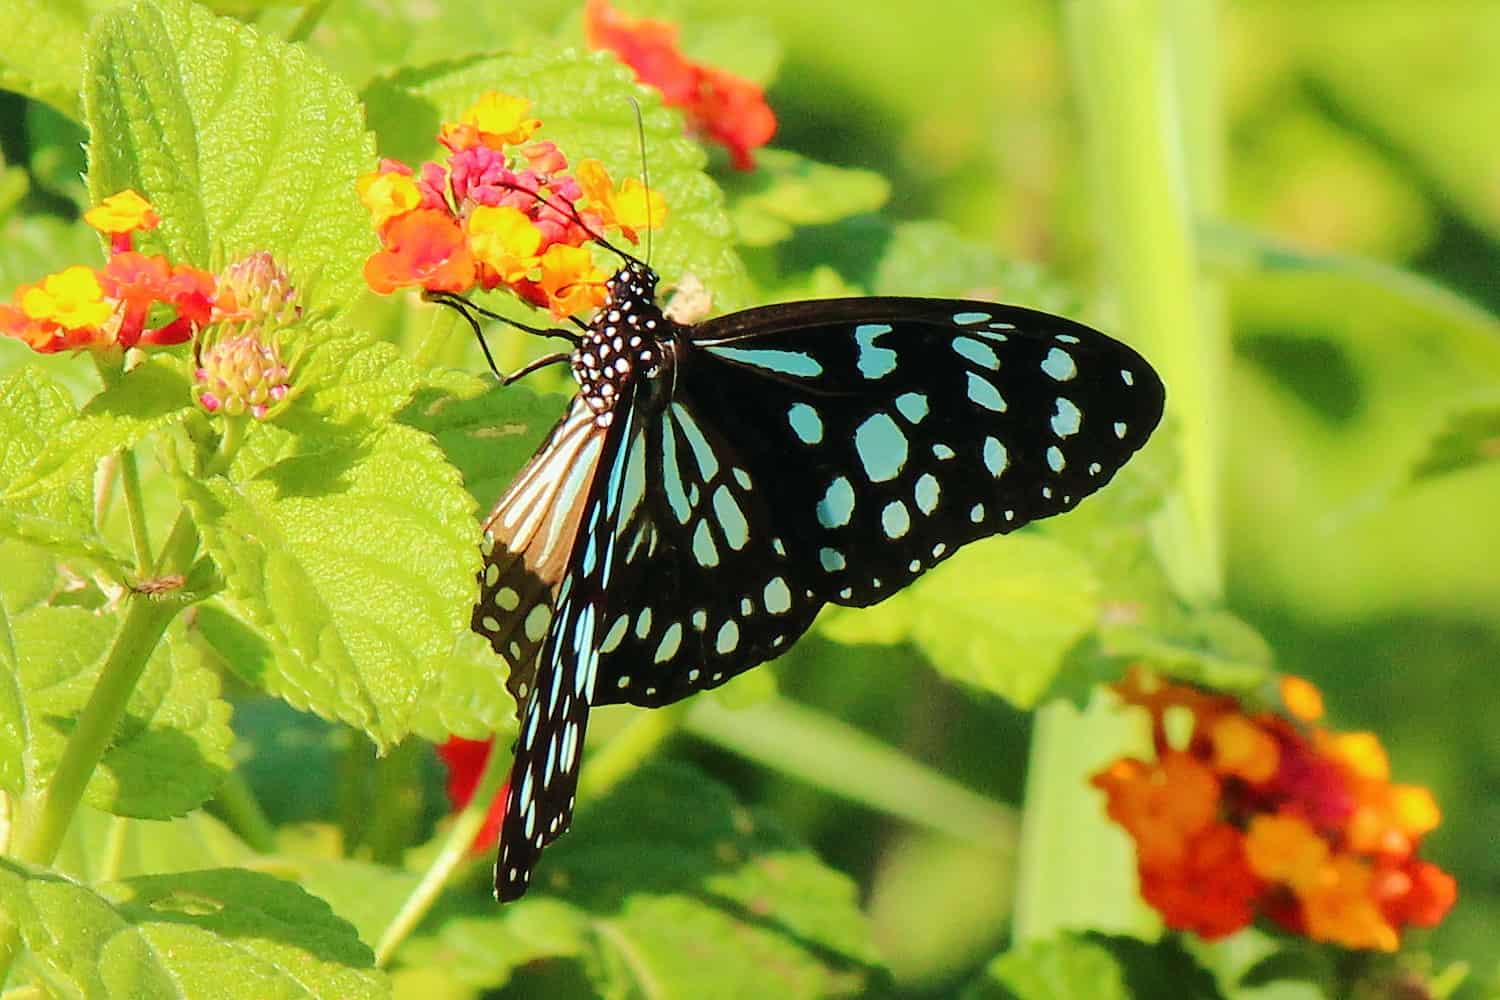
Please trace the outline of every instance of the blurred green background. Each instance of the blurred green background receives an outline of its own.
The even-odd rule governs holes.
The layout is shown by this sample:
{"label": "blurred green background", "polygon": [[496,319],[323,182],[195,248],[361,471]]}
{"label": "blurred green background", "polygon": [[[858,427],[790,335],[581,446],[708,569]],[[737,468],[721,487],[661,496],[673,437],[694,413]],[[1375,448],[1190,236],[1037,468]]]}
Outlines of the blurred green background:
{"label": "blurred green background", "polygon": [[[1500,97],[1500,8],[1494,0],[1243,1],[1219,5],[1217,50],[1197,53],[1217,68],[1224,111],[1222,217],[1202,222],[1204,260],[1229,295],[1234,349],[1226,462],[1227,605],[1265,633],[1281,669],[1311,677],[1328,694],[1332,726],[1376,730],[1389,747],[1396,779],[1432,786],[1446,814],[1425,853],[1460,879],[1460,903],[1429,943],[1441,960],[1469,959],[1481,981],[1496,974],[1500,921],[1500,740],[1489,716],[1499,696],[1500,462],[1475,461],[1450,474],[1414,480],[1411,473],[1455,414],[1500,412],[1500,139],[1493,126]],[[1007,260],[1034,262],[1075,292],[1086,315],[1110,330],[1116,307],[1100,269],[1098,220],[1085,179],[1080,117],[1063,42],[1063,6],[1053,0],[931,0],[919,6],[767,0],[751,7],[722,0],[681,0],[629,7],[681,21],[689,53],[764,80],[782,126],[774,144],[828,163],[877,171],[892,182],[887,218],[940,219]],[[860,879],[891,967],[910,995],[939,995],[1004,943],[1008,899],[971,886],[1009,884],[1010,846],[966,848],[853,808],[714,750],[685,748],[799,829],[830,862]],[[998,702],[954,689],[912,657],[872,656],[811,638],[778,671],[787,692],[875,733],[987,794],[1019,803],[1029,719]],[[359,33],[444,56],[551,28],[577,15],[575,5],[531,4],[462,13],[397,3],[378,24],[341,19],[339,0],[308,43],[360,88],[395,56],[354,40]],[[80,195],[78,133],[54,113],[6,95],[0,110],[7,161],[24,151],[33,186],[27,205],[64,215]],[[775,247],[745,251],[764,288],[815,263],[833,266],[846,282],[865,284],[876,252],[814,227]],[[92,238],[63,223],[42,223],[11,216],[0,242],[0,290],[82,256]],[[1270,242],[1312,256],[1245,253]],[[733,45],[749,20],[764,47]],[[270,25],[297,15],[269,9],[258,14]],[[0,344],[0,364],[18,357],[15,345]]]}

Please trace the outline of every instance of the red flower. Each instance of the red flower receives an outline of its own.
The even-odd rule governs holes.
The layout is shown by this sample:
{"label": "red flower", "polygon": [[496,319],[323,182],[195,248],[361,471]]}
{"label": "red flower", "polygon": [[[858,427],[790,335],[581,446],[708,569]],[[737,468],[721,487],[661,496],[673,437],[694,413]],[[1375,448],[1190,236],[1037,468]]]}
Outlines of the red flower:
{"label": "red flower", "polygon": [[612,50],[621,61],[632,68],[638,80],[661,91],[665,104],[683,109],[692,128],[726,147],[737,170],[753,168],[752,150],[766,144],[775,132],[777,122],[758,84],[734,74],[687,60],[678,47],[678,29],[672,23],[628,16],[610,6],[607,0],[589,0],[585,12],[585,30],[591,47]]}
{"label": "red flower", "polygon": [[[437,747],[438,754],[447,766],[448,776],[446,787],[451,806],[456,811],[465,807],[471,799],[492,747],[493,740],[476,741],[451,736],[447,742]],[[498,840],[508,788],[508,781],[499,791],[492,802],[484,824],[477,833],[470,849],[475,853],[487,852]]]}

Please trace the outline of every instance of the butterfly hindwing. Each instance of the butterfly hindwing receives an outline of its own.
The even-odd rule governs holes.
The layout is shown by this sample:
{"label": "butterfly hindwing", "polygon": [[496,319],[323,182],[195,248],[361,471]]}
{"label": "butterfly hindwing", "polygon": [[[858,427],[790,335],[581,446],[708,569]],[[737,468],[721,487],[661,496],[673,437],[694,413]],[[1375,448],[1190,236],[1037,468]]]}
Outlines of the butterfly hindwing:
{"label": "butterfly hindwing", "polygon": [[472,628],[487,639],[509,666],[508,688],[522,707],[535,683],[537,655],[547,635],[553,612],[554,590],[563,575],[579,531],[581,517],[606,435],[587,406],[577,398],[503,495],[483,525],[484,566],[480,578],[480,596],[472,615]]}
{"label": "butterfly hindwing", "polygon": [[569,828],[589,711],[594,699],[599,667],[600,628],[612,585],[612,571],[617,562],[615,531],[624,490],[625,450],[620,443],[630,435],[634,414],[628,393],[621,401],[607,430],[598,434],[605,459],[596,463],[579,509],[578,530],[556,591],[554,611],[536,660],[536,682],[524,704],[508,786],[495,877],[496,895],[503,902],[521,897],[527,888],[533,866],[542,849]]}
{"label": "butterfly hindwing", "polygon": [[1131,348],[1078,323],[1027,309],[953,300],[870,298],[789,304],[745,311],[693,328],[693,348],[679,364],[675,399],[707,427],[730,429],[744,467],[765,485],[762,500],[771,513],[765,528],[784,539],[800,576],[822,601],[868,606],[892,594],[965,543],[1070,509],[1104,484],[1145,441],[1161,417],[1165,393],[1154,371]]}

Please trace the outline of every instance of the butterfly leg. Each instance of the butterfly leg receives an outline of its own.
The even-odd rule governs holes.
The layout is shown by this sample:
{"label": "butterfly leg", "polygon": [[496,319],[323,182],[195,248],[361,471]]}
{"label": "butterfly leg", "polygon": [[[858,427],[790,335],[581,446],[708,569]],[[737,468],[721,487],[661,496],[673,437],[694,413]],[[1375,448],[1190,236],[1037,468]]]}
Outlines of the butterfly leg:
{"label": "butterfly leg", "polygon": [[531,362],[514,372],[499,376],[502,385],[509,385],[531,373],[554,364],[565,363],[570,360],[571,356],[568,352],[559,352],[546,355]]}

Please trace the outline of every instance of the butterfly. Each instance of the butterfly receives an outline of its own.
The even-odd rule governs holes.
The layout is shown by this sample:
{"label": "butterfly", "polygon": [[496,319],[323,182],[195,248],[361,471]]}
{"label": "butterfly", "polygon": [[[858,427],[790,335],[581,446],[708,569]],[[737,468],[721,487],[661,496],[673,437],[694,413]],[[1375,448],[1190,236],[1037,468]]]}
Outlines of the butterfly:
{"label": "butterfly", "polygon": [[1130,347],[1079,323],[1030,309],[976,301],[882,297],[797,302],[750,309],[687,326],[673,321],[656,305],[657,274],[623,252],[624,263],[607,282],[607,300],[581,332],[537,331],[574,340],[573,350],[541,361],[567,361],[579,388],[568,409],[484,521],[482,589],[471,624],[510,665],[509,687],[522,707],[494,877],[501,902],[524,895],[541,851],[569,827],[589,713],[594,705],[626,703],[656,708],[717,685],[785,651],[807,629],[824,603],[867,607],[897,592],[967,543],[1069,510],[1104,485],[1145,442],[1162,417],[1165,389],[1150,365]]}

